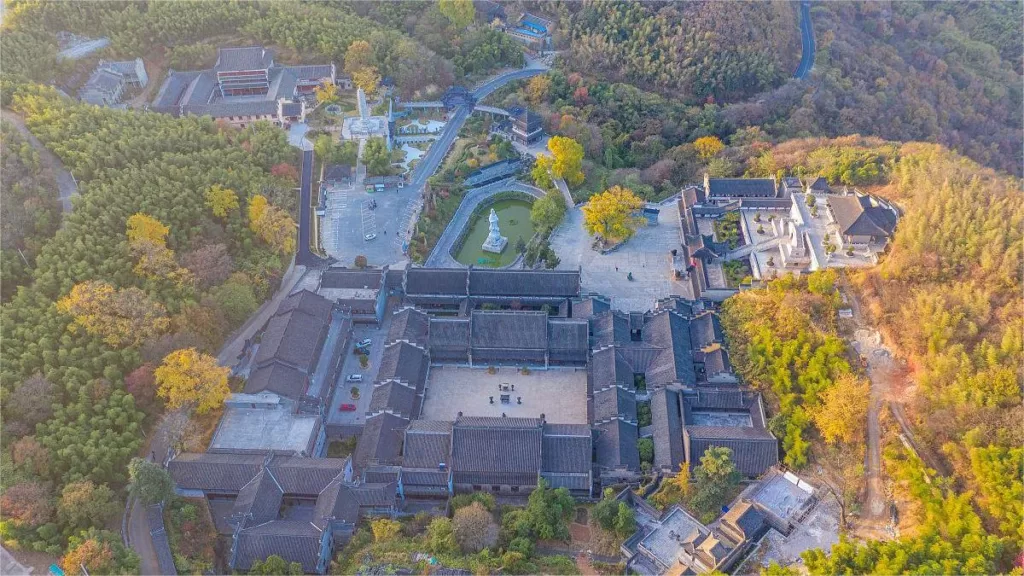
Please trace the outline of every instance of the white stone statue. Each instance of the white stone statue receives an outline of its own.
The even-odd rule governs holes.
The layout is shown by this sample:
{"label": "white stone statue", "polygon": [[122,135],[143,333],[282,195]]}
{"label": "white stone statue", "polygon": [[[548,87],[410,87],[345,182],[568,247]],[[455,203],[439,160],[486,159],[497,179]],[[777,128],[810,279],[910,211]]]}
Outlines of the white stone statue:
{"label": "white stone statue", "polygon": [[498,223],[499,219],[494,209],[492,208],[488,219],[489,223],[489,234],[481,248],[485,251],[495,253],[501,253],[506,246],[508,241],[506,237],[501,236]]}

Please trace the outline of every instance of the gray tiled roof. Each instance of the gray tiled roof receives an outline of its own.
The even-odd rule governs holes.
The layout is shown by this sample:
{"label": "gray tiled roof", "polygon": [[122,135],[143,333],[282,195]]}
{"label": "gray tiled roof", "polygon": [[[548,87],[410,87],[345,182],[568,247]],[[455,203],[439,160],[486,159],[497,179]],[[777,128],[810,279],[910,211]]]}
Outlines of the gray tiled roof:
{"label": "gray tiled roof", "polygon": [[397,380],[411,385],[417,392],[421,391],[425,382],[428,362],[425,352],[421,348],[405,342],[399,342],[394,344],[387,345],[381,359],[376,381],[381,382],[388,380]]}
{"label": "gray tiled roof", "polygon": [[880,204],[875,205],[869,196],[857,194],[835,195],[828,196],[827,201],[836,220],[842,235],[887,237],[892,235],[897,222],[897,216],[894,211]]}
{"label": "gray tiled roof", "polygon": [[352,167],[346,164],[333,164],[326,170],[324,178],[325,181],[339,181],[351,178],[353,172]]}
{"label": "gray tiled roof", "polygon": [[305,495],[319,494],[329,483],[345,471],[347,459],[343,458],[312,458],[292,456],[277,456],[272,459],[270,466],[273,475],[286,494]]}
{"label": "gray tiled roof", "polygon": [[299,311],[314,317],[321,317],[325,318],[330,315],[332,305],[330,301],[323,297],[305,289],[290,295],[283,299],[274,315],[281,315],[293,311]]}
{"label": "gray tiled roof", "polygon": [[619,420],[614,420],[610,422],[594,424],[597,431],[594,443],[597,463],[605,469],[623,468],[633,471],[638,471],[640,466],[637,444],[637,425]]}
{"label": "gray tiled roof", "polygon": [[592,433],[588,425],[555,425],[551,427],[545,424],[543,433],[542,446],[542,473],[589,473],[591,469],[592,439]]}
{"label": "gray tiled roof", "polygon": [[267,391],[273,392],[287,398],[298,399],[304,395],[307,389],[308,381],[306,374],[286,365],[274,362],[267,366],[252,371],[246,381],[243,392],[247,394],[256,394]]}
{"label": "gray tiled roof", "polygon": [[451,431],[452,423],[439,421],[414,421],[406,431],[404,446],[403,466],[416,468],[437,469],[440,463],[450,464]]}
{"label": "gray tiled roof", "polygon": [[585,319],[549,319],[548,324],[548,340],[549,348],[553,350],[587,350],[589,346],[589,339],[588,335],[589,325]]}
{"label": "gray tiled roof", "polygon": [[286,68],[293,76],[300,80],[316,80],[331,77],[333,65],[327,64],[323,65],[308,65],[290,66]]}
{"label": "gray tiled roof", "polygon": [[276,519],[283,499],[283,491],[270,471],[265,469],[260,472],[247,484],[240,490],[233,506],[232,516],[239,518],[247,516],[252,520],[248,524],[256,525]]}
{"label": "gray tiled roof", "polygon": [[518,418],[499,418],[461,417],[454,423],[452,437],[452,468],[455,473],[470,473],[463,476],[472,477],[472,473],[536,475],[540,472],[542,461],[542,421],[538,419]]}
{"label": "gray tiled roof", "polygon": [[691,345],[693,349],[700,349],[708,346],[713,343],[720,343],[724,342],[724,335],[718,315],[709,311],[696,317],[689,321],[689,325]]}
{"label": "gray tiled roof", "polygon": [[397,464],[400,459],[401,444],[405,428],[409,425],[409,420],[392,414],[382,413],[367,418],[353,457],[353,465],[357,472],[361,472],[368,466],[374,464]]}
{"label": "gray tiled roof", "polygon": [[572,316],[578,318],[586,318],[610,310],[610,303],[599,297],[590,297],[579,300],[574,300],[572,304]]}
{"label": "gray tiled roof", "polygon": [[616,348],[605,348],[594,353],[591,358],[590,369],[593,379],[594,391],[616,385],[632,385],[633,371],[630,367],[617,353]]}
{"label": "gray tiled roof", "polygon": [[773,197],[776,192],[774,179],[768,178],[710,178],[709,183],[709,192],[711,196],[726,197]]}
{"label": "gray tiled roof", "polygon": [[393,381],[389,381],[384,384],[379,384],[374,387],[368,412],[373,413],[388,411],[401,415],[407,418],[415,418],[419,403],[415,389]]}
{"label": "gray tiled roof", "polygon": [[113,94],[123,84],[124,80],[123,74],[110,70],[102,69],[98,68],[92,73],[83,89],[100,91],[109,94]]}
{"label": "gray tiled roof", "polygon": [[397,485],[393,483],[369,483],[357,485],[352,488],[353,495],[361,507],[369,507],[378,508],[391,507],[395,506]]}
{"label": "gray tiled roof", "polygon": [[170,549],[168,537],[166,532],[162,513],[164,507],[160,504],[154,504],[147,507],[147,518],[151,537],[153,541],[153,549],[157,556],[159,573],[166,576],[173,576],[177,574],[172,553]]}
{"label": "gray tiled roof", "polygon": [[[729,447],[733,452],[733,459],[741,473],[750,476],[759,475],[778,461],[778,441],[765,427],[764,414],[760,396],[755,392],[732,390],[698,390],[683,394],[683,405],[684,447],[689,461],[698,461],[709,446]],[[692,421],[691,412],[695,409],[708,412],[737,412],[750,414],[749,424],[740,426],[688,425],[687,422]]]}
{"label": "gray tiled roof", "polygon": [[526,349],[547,349],[547,326],[548,314],[540,312],[473,311],[471,318],[471,343],[473,348]]}
{"label": "gray tiled roof", "polygon": [[674,471],[678,469],[679,464],[685,460],[683,441],[682,416],[678,393],[673,390],[662,388],[653,392],[651,398],[651,404],[654,450],[654,465],[660,468],[668,468]]}
{"label": "gray tiled roof", "polygon": [[264,455],[217,454],[213,453],[183,453],[171,460],[168,466],[168,470],[180,490],[200,490],[216,492],[237,492],[251,480],[261,470],[264,460]]}
{"label": "gray tiled roof", "polygon": [[430,344],[431,348],[437,347],[448,348],[458,348],[463,349],[469,347],[469,334],[470,322],[468,318],[429,318],[429,330]]}
{"label": "gray tiled roof", "polygon": [[830,190],[830,187],[827,179],[821,176],[819,176],[808,185],[808,189],[818,192],[826,192]]}
{"label": "gray tiled roof", "polygon": [[593,348],[598,348],[617,343],[628,343],[630,339],[629,317],[618,312],[611,310],[599,313],[590,319],[593,338]]}
{"label": "gray tiled roof", "polygon": [[400,340],[406,340],[413,343],[424,345],[427,341],[427,333],[430,322],[428,315],[422,311],[414,308],[405,308],[394,313],[388,335],[388,343]]}
{"label": "gray tiled roof", "polygon": [[449,472],[440,470],[436,467],[432,469],[410,468],[403,468],[402,475],[403,484],[406,486],[423,486],[446,487],[448,482]]}
{"label": "gray tiled roof", "polygon": [[533,271],[511,270],[490,270],[473,268],[470,272],[469,285],[470,294],[476,296],[554,297],[576,298],[580,293],[580,275],[578,271]]}
{"label": "gray tiled roof", "polygon": [[269,320],[261,338],[254,362],[255,367],[263,366],[272,361],[280,362],[294,367],[307,374],[311,374],[314,370],[322,340],[329,328],[332,305],[328,300],[307,290],[303,290],[284,299],[273,317]]}
{"label": "gray tiled roof", "polygon": [[153,101],[151,108],[158,111],[178,113],[177,108],[183,95],[194,79],[203,72],[181,72],[175,71],[168,73],[167,77]]}
{"label": "gray tiled roof", "polygon": [[219,48],[215,71],[238,71],[262,69],[267,69],[273,66],[273,55],[271,51],[259,46],[237,47]]}
{"label": "gray tiled roof", "polygon": [[688,320],[675,312],[666,311],[656,313],[650,317],[644,326],[642,335],[645,342],[664,348],[668,353],[658,355],[657,365],[648,369],[647,379],[649,385],[676,381],[692,385],[696,380],[692,359]]}
{"label": "gray tiled roof", "polygon": [[630,420],[636,420],[636,407],[635,394],[631,389],[627,389],[621,386],[615,386],[609,388],[595,389],[593,394],[594,402],[594,421],[598,422],[611,418],[621,417]]}
{"label": "gray tiled roof", "polygon": [[331,518],[354,524],[359,518],[359,504],[350,487],[342,483],[341,479],[335,479],[318,495],[314,510],[313,522],[322,529],[326,526],[326,521]]}
{"label": "gray tiled roof", "polygon": [[402,469],[400,466],[390,465],[379,465],[377,466],[369,466],[363,472],[362,478],[364,482],[373,483],[384,483],[397,482]]}
{"label": "gray tiled roof", "polygon": [[467,292],[467,286],[468,270],[452,269],[430,269],[413,267],[407,270],[405,292],[410,295],[459,294],[464,296]]}
{"label": "gray tiled roof", "polygon": [[309,521],[289,520],[277,520],[239,531],[237,550],[233,569],[248,571],[256,560],[262,561],[272,555],[278,555],[288,562],[297,562],[301,564],[305,573],[315,573],[320,549],[321,531]]}

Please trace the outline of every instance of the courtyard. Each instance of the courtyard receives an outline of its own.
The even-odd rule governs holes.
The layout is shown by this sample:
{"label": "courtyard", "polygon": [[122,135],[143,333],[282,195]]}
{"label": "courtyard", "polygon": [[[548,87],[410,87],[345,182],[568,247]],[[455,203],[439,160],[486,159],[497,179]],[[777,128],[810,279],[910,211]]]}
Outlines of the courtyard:
{"label": "courtyard", "polygon": [[[583,293],[595,292],[610,297],[612,307],[621,311],[644,310],[653,308],[657,300],[673,295],[693,299],[691,284],[685,280],[676,280],[673,275],[671,250],[679,249],[681,235],[678,206],[674,197],[659,205],[658,225],[641,227],[634,237],[612,252],[603,254],[592,248],[592,237],[584,230],[582,213],[578,207],[568,211],[563,222],[551,235],[549,243],[560,259],[559,269],[573,270],[581,268]],[[632,272],[633,280],[627,278]]]}
{"label": "courtyard", "polygon": [[[406,259],[403,250],[410,224],[414,222],[422,201],[415,187],[389,188],[382,192],[367,193],[362,185],[351,184],[338,186],[327,186],[325,215],[321,217],[321,245],[326,252],[345,266],[352,266],[356,255],[366,255],[369,265],[380,266],[397,263]],[[372,239],[366,240],[368,235],[373,235]]]}
{"label": "courtyard", "polygon": [[[421,418],[427,420],[453,421],[461,414],[465,416],[494,417],[539,418],[542,413],[548,423],[587,424],[587,374],[585,369],[562,368],[543,370],[532,370],[524,374],[516,367],[496,367],[494,375],[486,368],[477,368],[446,366],[432,366],[428,378]],[[507,395],[508,403],[502,403],[502,395]]]}

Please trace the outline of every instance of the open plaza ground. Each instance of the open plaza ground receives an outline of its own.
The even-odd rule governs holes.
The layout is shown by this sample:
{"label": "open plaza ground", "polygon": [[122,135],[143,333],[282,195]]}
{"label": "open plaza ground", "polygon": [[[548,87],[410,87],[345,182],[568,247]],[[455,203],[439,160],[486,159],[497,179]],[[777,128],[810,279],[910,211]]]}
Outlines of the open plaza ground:
{"label": "open plaza ground", "polygon": [[[345,266],[352,266],[356,255],[365,255],[370,265],[380,266],[404,261],[403,244],[407,239],[406,235],[422,201],[417,190],[411,187],[389,188],[382,192],[367,193],[361,185],[345,185],[341,186],[329,186],[327,192],[326,213],[321,219],[321,242],[325,251]],[[367,235],[376,235],[368,241]],[[371,206],[376,201],[376,207]]]}
{"label": "open plaza ground", "polygon": [[[560,259],[559,269],[581,269],[583,292],[594,292],[610,297],[613,308],[625,311],[646,310],[652,308],[657,300],[672,295],[693,298],[690,282],[676,280],[673,275],[671,250],[680,247],[680,227],[678,207],[674,199],[661,205],[657,226],[646,226],[638,230],[635,236],[613,252],[603,254],[592,247],[593,238],[584,230],[582,212],[577,208],[569,209],[563,222],[551,235],[550,244]],[[632,281],[626,280],[629,273],[634,277]]]}
{"label": "open plaza ground", "polygon": [[[538,418],[543,414],[548,423],[583,424],[588,423],[587,406],[587,374],[585,369],[562,368],[543,370],[531,370],[528,375],[513,367],[499,367],[493,375],[485,368],[435,366],[430,369],[421,418],[427,420],[455,420],[461,412],[464,416]],[[502,394],[508,394],[508,403],[501,403]]]}

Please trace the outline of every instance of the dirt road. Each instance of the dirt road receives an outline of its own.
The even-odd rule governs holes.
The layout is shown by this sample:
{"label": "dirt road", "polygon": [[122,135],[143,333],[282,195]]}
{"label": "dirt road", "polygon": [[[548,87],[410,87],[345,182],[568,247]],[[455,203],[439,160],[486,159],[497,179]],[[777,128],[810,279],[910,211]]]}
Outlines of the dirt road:
{"label": "dirt road", "polygon": [[17,129],[39,153],[41,162],[53,172],[58,188],[59,199],[62,205],[62,211],[66,214],[72,210],[71,198],[78,193],[77,183],[58,157],[46,148],[26,127],[22,118],[5,109],[2,116],[3,120],[11,122]]}

